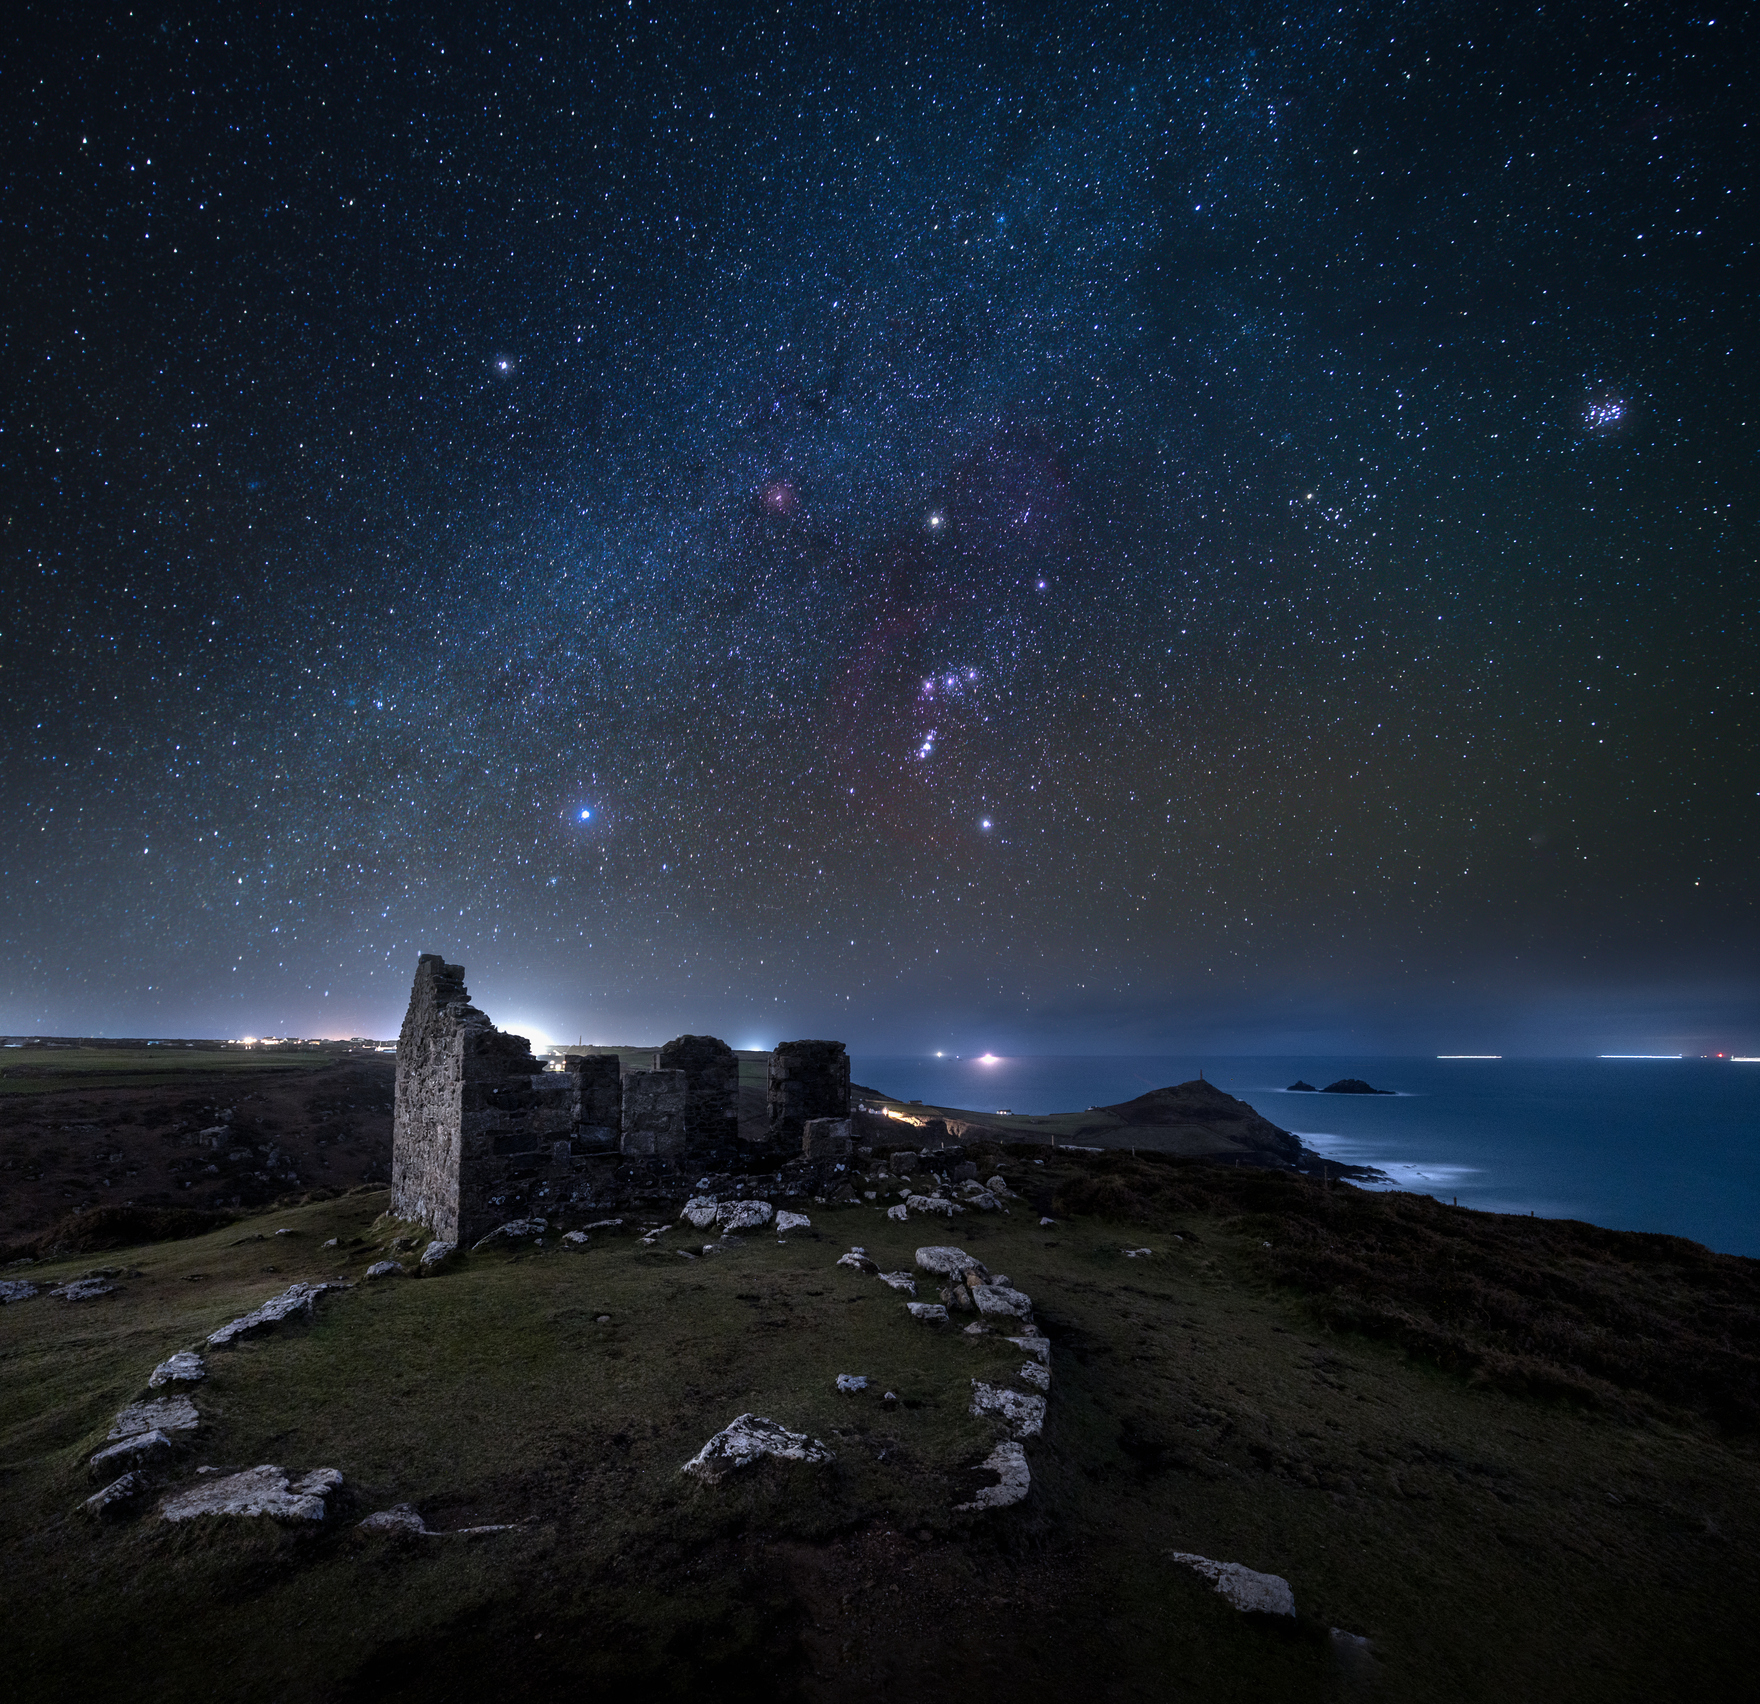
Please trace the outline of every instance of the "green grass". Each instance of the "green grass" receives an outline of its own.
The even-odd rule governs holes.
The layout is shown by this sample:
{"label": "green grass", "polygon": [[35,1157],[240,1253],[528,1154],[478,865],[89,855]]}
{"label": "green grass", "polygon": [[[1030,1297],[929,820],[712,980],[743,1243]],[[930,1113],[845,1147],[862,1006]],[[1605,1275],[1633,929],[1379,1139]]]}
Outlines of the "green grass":
{"label": "green grass", "polygon": [[105,1088],[154,1088],[171,1085],[178,1077],[204,1083],[220,1076],[254,1077],[266,1074],[309,1071],[335,1065],[341,1054],[320,1049],[256,1053],[172,1048],[136,1048],[19,1049],[0,1053],[0,1096]]}
{"label": "green grass", "polygon": [[[6,1556],[0,1663],[23,1697],[287,1699],[549,1697],[564,1689],[704,1698],[1067,1698],[1318,1699],[1353,1695],[1324,1638],[1334,1624],[1373,1637],[1386,1698],[1733,1699],[1751,1668],[1760,1482],[1752,1448],[1684,1415],[1625,1418],[1473,1384],[1385,1342],[1327,1331],[1302,1293],[1277,1284],[1268,1218],[1211,1210],[1038,1226],[1035,1211],[896,1226],[871,1206],[812,1212],[823,1241],[760,1238],[696,1262],[601,1232],[587,1249],[473,1256],[441,1277],[385,1282],[322,1298],[316,1319],[215,1355],[196,1398],[209,1420],[189,1463],[339,1467],[348,1478],[340,1518],[311,1538],[255,1523],[93,1525],[80,1514],[84,1459],[157,1361],[300,1277],[356,1276],[398,1236],[370,1192],[243,1222],[208,1236],[102,1258],[140,1270],[118,1296],[75,1307],[45,1298],[0,1310],[0,1551]],[[1054,1345],[1052,1402],[1027,1504],[975,1520],[954,1514],[996,1433],[967,1413],[969,1380],[1020,1364],[1007,1345],[910,1321],[896,1292],[833,1261],[853,1241],[890,1270],[928,1241],[955,1241],[1029,1291]],[[820,1437],[838,1454],[829,1468],[769,1466],[709,1488],[677,1472],[709,1435],[748,1408]],[[1291,1629],[1246,1622],[1165,1555],[1175,1548],[1247,1563],[1290,1579],[1302,1619]],[[407,1500],[436,1528],[514,1520],[515,1532],[405,1544],[355,1535],[359,1515]],[[839,1397],[838,1372],[866,1373],[873,1396]],[[27,1269],[38,1282],[91,1267],[90,1258]],[[1024,1183],[1058,1177],[1018,1156],[1004,1168]]]}

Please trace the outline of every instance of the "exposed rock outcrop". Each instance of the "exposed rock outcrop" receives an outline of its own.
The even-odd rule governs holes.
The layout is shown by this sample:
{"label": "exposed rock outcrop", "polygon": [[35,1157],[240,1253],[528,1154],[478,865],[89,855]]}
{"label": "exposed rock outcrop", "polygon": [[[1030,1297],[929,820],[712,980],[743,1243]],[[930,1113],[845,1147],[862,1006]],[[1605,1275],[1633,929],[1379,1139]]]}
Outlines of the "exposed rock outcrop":
{"label": "exposed rock outcrop", "polygon": [[681,1471],[715,1484],[727,1475],[766,1457],[801,1463],[823,1463],[836,1459],[821,1441],[788,1430],[776,1421],[746,1412],[709,1440]]}

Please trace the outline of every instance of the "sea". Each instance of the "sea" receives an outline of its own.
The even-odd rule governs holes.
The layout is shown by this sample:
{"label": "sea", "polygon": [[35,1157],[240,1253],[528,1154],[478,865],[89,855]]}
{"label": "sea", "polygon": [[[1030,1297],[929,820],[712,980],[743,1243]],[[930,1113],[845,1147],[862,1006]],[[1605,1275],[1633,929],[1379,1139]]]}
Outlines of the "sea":
{"label": "sea", "polygon": [[[1388,1188],[1422,1193],[1482,1210],[1584,1220],[1604,1227],[1681,1235],[1723,1252],[1760,1257],[1760,1064],[1701,1059],[1501,1059],[1107,1056],[854,1057],[852,1079],[894,1097],[987,1112],[1056,1113],[1112,1104],[1202,1075],[1326,1156],[1386,1173]],[[1393,1093],[1373,1096],[1291,1092],[1298,1080],[1320,1087],[1351,1076]]]}

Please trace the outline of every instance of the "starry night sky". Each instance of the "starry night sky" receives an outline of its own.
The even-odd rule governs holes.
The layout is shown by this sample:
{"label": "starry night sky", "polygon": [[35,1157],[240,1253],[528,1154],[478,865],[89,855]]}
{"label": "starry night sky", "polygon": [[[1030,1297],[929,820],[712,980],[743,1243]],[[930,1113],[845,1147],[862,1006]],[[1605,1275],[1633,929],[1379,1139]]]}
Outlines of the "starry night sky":
{"label": "starry night sky", "polygon": [[418,951],[458,960],[492,1018],[552,1040],[838,1035],[859,1051],[1500,1051],[1760,1047],[1756,930],[1754,88],[1740,14],[1647,7],[654,6],[238,9],[15,11],[4,49],[0,434],[0,1029],[138,1035],[395,1034]]}

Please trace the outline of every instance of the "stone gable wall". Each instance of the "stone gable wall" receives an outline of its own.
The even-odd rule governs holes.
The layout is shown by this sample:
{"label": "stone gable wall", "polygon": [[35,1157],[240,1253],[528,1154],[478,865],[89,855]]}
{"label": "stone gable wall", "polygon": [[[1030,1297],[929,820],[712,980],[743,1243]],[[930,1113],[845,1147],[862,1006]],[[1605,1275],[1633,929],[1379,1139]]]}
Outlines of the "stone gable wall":
{"label": "stone gable wall", "polygon": [[772,1055],[769,1069],[767,1103],[770,1146],[792,1153],[800,1151],[806,1121],[822,1119],[848,1119],[850,1110],[850,1067],[845,1045],[834,1040],[805,1040],[780,1043]]}

